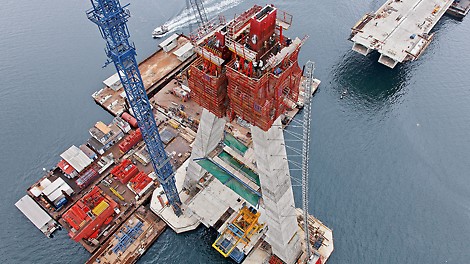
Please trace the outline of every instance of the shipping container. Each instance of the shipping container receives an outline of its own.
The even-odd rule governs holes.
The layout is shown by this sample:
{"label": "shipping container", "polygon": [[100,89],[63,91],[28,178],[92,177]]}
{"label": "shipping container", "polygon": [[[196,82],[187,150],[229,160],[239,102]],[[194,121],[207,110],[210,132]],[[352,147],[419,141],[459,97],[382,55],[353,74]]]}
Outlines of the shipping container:
{"label": "shipping container", "polygon": [[119,148],[121,152],[123,154],[127,152],[138,143],[141,141],[142,141],[142,135],[140,129],[140,128],[131,133],[119,144]]}
{"label": "shipping container", "polygon": [[133,177],[137,175],[139,172],[139,170],[136,165],[135,165],[128,159],[126,159],[112,169],[110,173],[122,183],[125,184]]}
{"label": "shipping container", "polygon": [[131,149],[138,143],[141,141],[142,141],[142,135],[140,129],[136,129],[138,130],[134,131],[127,136],[119,145],[119,150],[120,148],[121,153],[125,153]]}
{"label": "shipping container", "polygon": [[55,204],[56,211],[58,211],[66,204],[67,204],[68,201],[66,197],[62,197],[62,198],[58,200]]}
{"label": "shipping container", "polygon": [[94,168],[91,168],[86,171],[76,180],[76,184],[82,189],[87,187],[99,174],[98,173]]}

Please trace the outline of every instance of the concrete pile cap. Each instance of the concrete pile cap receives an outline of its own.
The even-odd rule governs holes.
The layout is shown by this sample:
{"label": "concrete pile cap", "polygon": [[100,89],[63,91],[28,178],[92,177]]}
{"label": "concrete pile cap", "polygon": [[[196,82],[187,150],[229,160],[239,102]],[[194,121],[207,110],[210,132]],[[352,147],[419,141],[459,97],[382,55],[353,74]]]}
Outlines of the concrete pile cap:
{"label": "concrete pile cap", "polygon": [[184,54],[189,51],[193,48],[193,45],[189,42],[187,43],[180,48],[173,52],[174,55],[178,57],[182,56]]}
{"label": "concrete pile cap", "polygon": [[159,44],[160,47],[162,48],[166,46],[172,42],[180,36],[176,33],[172,35]]}

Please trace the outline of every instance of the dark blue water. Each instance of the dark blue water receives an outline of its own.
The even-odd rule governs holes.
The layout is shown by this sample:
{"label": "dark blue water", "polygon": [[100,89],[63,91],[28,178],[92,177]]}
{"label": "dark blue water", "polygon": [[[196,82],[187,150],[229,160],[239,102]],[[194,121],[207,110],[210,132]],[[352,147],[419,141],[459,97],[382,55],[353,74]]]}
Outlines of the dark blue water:
{"label": "dark blue water", "polygon": [[[351,27],[365,13],[376,9],[385,1],[304,1],[269,1],[293,14],[295,23],[289,32],[291,36],[309,34],[310,39],[301,51],[301,63],[313,58],[316,63],[316,74],[323,84],[313,100],[312,142],[310,191],[312,212],[334,230],[335,251],[329,263],[470,263],[470,136],[470,54],[467,49],[470,38],[470,17],[461,22],[445,17],[437,24],[435,39],[419,61],[405,64],[391,70],[377,63],[377,56],[364,57],[350,51],[351,43],[347,41]],[[2,225],[0,236],[0,262],[5,263],[82,263],[90,256],[62,230],[54,239],[46,239],[13,205],[41,175],[42,168],[54,166],[60,153],[72,144],[80,144],[87,139],[87,129],[98,120],[110,121],[111,117],[94,104],[90,95],[101,87],[101,81],[113,73],[112,67],[100,68],[105,60],[104,45],[95,26],[86,19],[84,12],[89,6],[88,1],[25,1],[3,0],[0,10],[0,192],[0,218]],[[139,263],[226,263],[212,248],[213,235],[201,228],[195,232],[178,236],[170,231],[165,232]],[[158,44],[149,37],[152,29],[181,13],[186,1],[132,0],[130,30],[141,60],[153,52]],[[226,12],[228,18],[252,5],[254,1],[246,1]],[[345,88],[349,92],[343,100],[339,97]],[[298,199],[300,190],[294,189]]]}

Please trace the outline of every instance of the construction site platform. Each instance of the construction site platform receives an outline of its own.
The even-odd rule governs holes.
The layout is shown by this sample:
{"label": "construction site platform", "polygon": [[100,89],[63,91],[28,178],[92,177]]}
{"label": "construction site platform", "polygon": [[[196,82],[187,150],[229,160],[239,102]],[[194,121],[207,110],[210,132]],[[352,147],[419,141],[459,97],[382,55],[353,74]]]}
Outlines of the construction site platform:
{"label": "construction site platform", "polygon": [[[90,166],[91,167],[96,166],[104,159],[109,160],[109,167],[104,170],[91,182],[87,186],[82,188],[76,184],[76,177],[72,179],[68,177],[57,167],[55,167],[48,171],[35,183],[27,189],[27,193],[48,213],[56,220],[60,219],[63,213],[67,211],[72,206],[85,194],[90,191],[93,187],[99,185],[102,180],[106,178],[113,167],[113,165],[117,163],[121,160],[132,156],[133,153],[140,148],[146,147],[143,142],[136,145],[135,149],[126,154],[121,153],[118,146],[122,139],[117,142],[101,155],[96,158]],[[57,179],[61,179],[72,188],[73,193],[68,196],[69,201],[65,205],[59,209],[54,208],[45,200],[41,196],[37,197],[32,193],[32,189],[39,186],[44,179],[54,183]],[[151,166],[135,162],[136,165],[140,171],[143,171],[148,174],[154,170]],[[115,188],[128,188],[117,180]]]}
{"label": "construction site platform", "polygon": [[[313,256],[317,256],[321,259],[321,263],[326,263],[334,250],[333,231],[324,224],[319,220],[312,215],[308,215],[309,240],[311,251]],[[299,263],[306,263],[302,261],[306,258],[305,251],[305,236],[304,223],[303,210],[299,208],[296,208],[297,219],[300,227],[299,232],[301,235],[302,246],[304,249],[303,254],[300,258],[301,262]],[[316,263],[315,261],[308,263]]]}
{"label": "construction site platform", "polygon": [[[260,185],[255,163],[250,124],[239,117],[226,124],[224,141],[210,157],[213,162],[225,169],[225,175],[212,175],[208,172],[198,184],[199,191],[191,195],[183,189],[183,185],[193,142],[196,136],[202,109],[191,97],[187,79],[188,73],[186,67],[194,60],[194,56],[189,56],[183,60],[172,53],[190,41],[185,36],[178,36],[176,47],[167,52],[163,49],[156,52],[139,64],[142,77],[165,148],[175,172],[176,184],[183,206],[184,216],[176,217],[158,181],[153,178],[152,184],[142,196],[137,195],[128,184],[123,183],[109,172],[126,158],[142,172],[152,174],[153,170],[144,142],[140,141],[124,153],[118,146],[128,135],[114,142],[112,146],[103,153],[96,151],[96,158],[92,166],[106,156],[112,163],[84,187],[77,186],[76,178],[69,179],[59,168],[53,168],[39,181],[31,187],[37,187],[46,177],[51,183],[60,178],[68,184],[73,191],[67,203],[61,209],[56,209],[48,202],[28,192],[40,206],[62,225],[68,232],[75,233],[72,226],[62,216],[97,186],[108,199],[109,204],[116,202],[117,206],[104,223],[97,226],[97,232],[78,241],[86,250],[93,254],[88,263],[135,263],[138,259],[167,226],[178,233],[194,230],[202,223],[207,227],[212,227],[221,232],[235,216],[237,211],[246,205],[256,207],[261,203]],[[117,73],[104,81],[106,87],[93,94],[94,101],[116,117],[128,111],[124,91]],[[286,125],[292,120],[304,103],[304,82],[302,80],[298,102],[289,102],[289,110],[282,114]],[[245,253],[266,245],[264,241],[265,230],[260,230],[249,244],[241,250]],[[320,81],[314,80],[312,94],[316,91]],[[80,225],[79,230],[93,220],[86,219]],[[93,204],[87,212],[94,211],[101,206]],[[156,216],[144,207],[151,198],[150,209]],[[123,134],[135,132],[136,124],[133,129]],[[97,216],[101,213],[92,212]],[[258,257],[265,256],[257,253]],[[265,221],[261,215],[260,220]]]}
{"label": "construction site platform", "polygon": [[[307,261],[305,239],[305,231],[303,228],[304,224],[303,219],[303,212],[301,208],[296,208],[297,219],[299,226],[298,232],[302,242],[302,252],[296,263],[306,263],[311,264],[322,263],[326,263],[334,250],[333,235],[333,231],[313,216],[309,214],[308,221],[308,225],[310,237],[310,246],[311,252],[310,261]],[[271,246],[261,239],[259,242],[242,263],[245,264],[274,263],[282,263],[277,259],[272,257],[272,253]],[[321,262],[316,262],[319,258]]]}
{"label": "construction site platform", "polygon": [[[163,192],[163,188],[159,187],[160,188],[155,189],[153,193],[150,205],[150,209],[163,220],[167,223],[167,224],[173,231],[177,233],[181,233],[189,231],[194,230],[198,227],[200,223],[198,219],[188,212],[186,212],[180,217],[176,216],[173,209],[168,205],[168,201],[166,197]],[[189,161],[188,159],[175,173],[175,180],[177,189],[181,200],[185,205],[189,197],[186,193],[182,191],[182,188],[186,174],[186,169],[188,165]],[[184,207],[182,209],[186,211]]]}
{"label": "construction site platform", "polygon": [[95,252],[86,263],[88,264],[95,263],[120,264],[126,264],[135,263],[160,235],[166,228],[166,224],[160,219],[145,207],[141,205],[135,213],[124,222],[116,232],[114,236],[101,246],[100,249]]}
{"label": "construction site platform", "polygon": [[380,7],[375,13],[367,14],[353,27],[350,39],[354,43],[352,49],[361,54],[366,55],[376,49],[380,54],[379,62],[393,69],[399,63],[417,59],[426,48],[432,39],[432,34],[429,35],[430,30],[434,27],[453,2],[453,0],[388,0],[385,4]]}
{"label": "construction site platform", "polygon": [[[184,68],[188,66],[195,58],[195,56],[191,56],[181,61],[173,52],[184,46],[185,44],[189,43],[189,39],[183,35],[180,35],[177,39],[177,44],[174,48],[167,52],[162,49],[158,50],[139,64],[139,68],[145,88],[150,96],[156,93],[178,73]],[[117,73],[102,82],[106,85],[100,90],[92,94],[92,96],[96,103],[115,116],[118,116],[126,110],[126,96],[118,75]]]}
{"label": "construction site platform", "polygon": [[[145,144],[141,141],[131,148],[128,152],[124,153],[119,149],[119,144],[123,141],[125,137],[123,137],[102,154],[95,153],[96,158],[89,167],[92,167],[101,162],[104,157],[110,166],[104,170],[85,187],[81,187],[77,185],[76,181],[78,177],[72,179],[66,176],[58,167],[54,167],[49,171],[38,181],[28,189],[28,193],[42,209],[48,213],[64,227],[69,232],[72,227],[61,217],[65,213],[96,186],[100,188],[104,194],[117,203],[119,211],[114,214],[111,222],[100,227],[101,231],[96,239],[78,241],[86,250],[92,253],[99,249],[112,236],[126,219],[133,216],[137,208],[142,204],[148,201],[153,192],[154,188],[159,185],[156,181],[141,197],[137,197],[135,193],[129,189],[129,185],[116,180],[110,173],[114,166],[125,159],[129,160],[136,166],[139,171],[149,175],[154,171],[149,159]],[[165,150],[169,153],[171,158],[170,162],[174,168],[179,168],[188,158],[191,150],[190,145],[195,136],[195,132],[189,128],[182,126],[183,119],[175,115],[167,108],[169,105],[160,106],[154,102],[154,113],[158,123],[160,132],[165,141]],[[59,209],[55,208],[45,199],[43,195],[35,196],[32,191],[33,188],[39,188],[42,181],[53,182],[59,179],[66,183],[73,190],[69,194],[67,203]],[[177,101],[179,98],[173,94],[160,93],[163,95],[171,97],[173,101]],[[135,130],[129,130],[128,135]]]}

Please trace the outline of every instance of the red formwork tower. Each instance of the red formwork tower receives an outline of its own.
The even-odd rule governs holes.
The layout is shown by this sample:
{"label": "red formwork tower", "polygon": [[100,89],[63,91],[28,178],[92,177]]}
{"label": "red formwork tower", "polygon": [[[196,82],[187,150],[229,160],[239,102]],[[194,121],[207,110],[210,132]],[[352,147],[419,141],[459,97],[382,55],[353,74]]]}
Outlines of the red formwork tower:
{"label": "red formwork tower", "polygon": [[278,15],[278,10],[273,6],[268,5],[263,8],[256,6],[251,9],[257,12],[240,22],[235,21],[227,26],[232,38],[228,42],[228,48],[234,52],[233,60],[227,65],[228,95],[230,102],[229,116],[233,118],[237,116],[266,131],[270,128],[275,120],[288,109],[293,108],[298,99],[300,81],[302,72],[298,64],[298,53],[303,41],[298,40],[294,43],[291,39],[283,37],[282,31],[289,26],[292,20],[291,16],[283,12],[281,16]]}
{"label": "red formwork tower", "polygon": [[223,117],[225,114],[227,106],[227,78],[225,73],[221,67],[215,67],[206,60],[202,58],[198,58],[191,66],[190,71],[190,76],[188,83],[191,90],[191,98],[201,106],[213,113],[218,117]]}
{"label": "red formwork tower", "polygon": [[213,28],[214,30],[209,36],[201,34],[199,31],[191,35],[191,40],[195,46],[194,50],[200,56],[197,60],[193,62],[190,68],[189,75],[188,84],[191,90],[191,98],[203,107],[219,117],[224,117],[228,106],[227,87],[227,78],[225,72],[225,64],[231,57],[231,53],[225,45],[225,38],[226,32],[222,30],[226,20],[221,16],[219,17],[208,22],[204,28]]}
{"label": "red formwork tower", "polygon": [[256,5],[227,23],[222,23],[223,19],[219,19],[219,26],[210,25],[215,31],[208,36],[193,35],[192,39],[195,44],[195,51],[199,54],[199,58],[191,65],[189,83],[193,99],[200,105],[219,117],[228,116],[230,120],[239,117],[267,131],[278,117],[297,102],[301,75],[301,70],[298,64],[298,53],[303,41],[294,42],[290,39],[283,36],[283,30],[289,27],[293,17],[284,12],[279,12],[274,6],[270,5],[263,7]]}
{"label": "red formwork tower", "polygon": [[[267,215],[267,224],[271,228],[267,235],[274,242],[273,253],[286,262],[293,263],[300,248],[300,242],[296,233],[297,221],[293,213],[294,203],[285,147],[279,140],[273,148],[266,147],[266,140],[276,140],[283,139],[282,131],[277,129],[266,133],[273,125],[285,111],[295,107],[298,100],[302,71],[298,64],[298,53],[305,40],[297,38],[293,40],[284,36],[282,32],[290,27],[293,17],[278,10],[272,4],[263,7],[255,5],[229,22],[214,28],[210,34],[196,34],[192,38],[195,52],[199,54],[199,58],[192,64],[189,82],[194,100],[218,117],[228,116],[230,120],[240,117],[252,125],[253,140],[256,157]],[[203,148],[209,146],[208,142],[219,136],[220,124],[207,117],[206,125],[216,127],[214,134],[210,130],[196,139],[198,155],[206,155]],[[280,208],[292,212],[289,216],[283,216],[277,204],[281,199],[286,208]],[[192,169],[190,177],[195,178],[200,177],[200,171]],[[272,155],[279,155],[272,161],[278,163],[275,168],[270,165]],[[279,189],[275,183],[283,182],[287,188]]]}
{"label": "red formwork tower", "polygon": [[241,71],[235,69],[233,60],[227,67],[227,75],[229,80],[228,91],[228,95],[230,99],[230,116],[234,117],[237,116],[266,131],[270,128],[273,122],[282,114],[296,103],[298,99],[299,87],[301,75],[301,70],[297,62],[298,49],[289,57],[285,58],[275,70],[281,73],[276,73],[269,70],[264,73],[258,78],[251,78]]}

